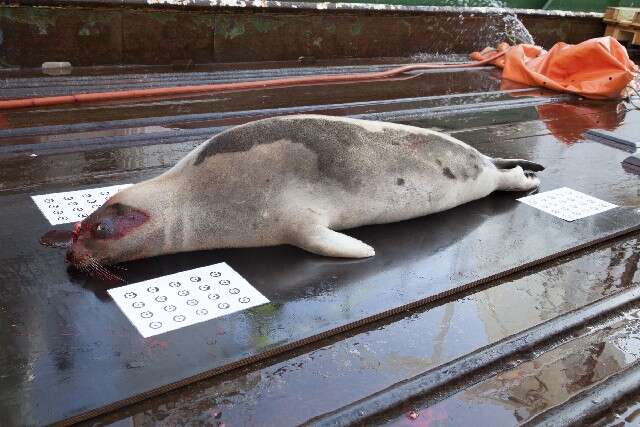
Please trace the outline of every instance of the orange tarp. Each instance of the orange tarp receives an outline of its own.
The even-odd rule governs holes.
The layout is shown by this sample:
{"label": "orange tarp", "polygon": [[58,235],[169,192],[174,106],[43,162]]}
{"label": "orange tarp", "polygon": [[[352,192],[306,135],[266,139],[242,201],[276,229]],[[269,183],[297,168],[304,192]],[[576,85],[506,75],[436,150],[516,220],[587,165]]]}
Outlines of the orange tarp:
{"label": "orange tarp", "polygon": [[[538,86],[557,91],[573,93],[592,99],[622,98],[627,95],[627,86],[633,83],[639,68],[630,60],[626,50],[618,41],[611,37],[604,37],[588,40],[576,45],[571,45],[561,42],[557,43],[547,52],[540,46],[522,44],[511,47],[505,43],[499,44],[497,51],[506,51],[505,55],[491,63],[503,69],[502,78],[532,86]],[[496,49],[488,48],[480,52],[471,53],[472,60],[481,60],[495,55]]]}

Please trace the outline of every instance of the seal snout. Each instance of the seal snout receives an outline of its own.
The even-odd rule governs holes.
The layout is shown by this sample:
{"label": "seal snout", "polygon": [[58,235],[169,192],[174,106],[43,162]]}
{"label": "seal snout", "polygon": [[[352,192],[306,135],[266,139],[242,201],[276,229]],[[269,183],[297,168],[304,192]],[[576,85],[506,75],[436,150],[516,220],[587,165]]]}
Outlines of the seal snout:
{"label": "seal snout", "polygon": [[73,268],[87,273],[90,277],[94,277],[110,283],[118,283],[123,281],[123,279],[106,268],[102,263],[102,262],[90,254],[89,251],[82,247],[76,242],[68,250],[66,256],[66,260]]}
{"label": "seal snout", "polygon": [[47,232],[41,236],[39,240],[40,244],[46,247],[55,248],[69,248],[72,243],[72,233],[67,230],[58,230],[54,229]]}
{"label": "seal snout", "polygon": [[78,246],[74,238],[74,243],[68,248],[66,255],[66,261],[75,267],[80,268],[86,261],[89,257],[89,254],[85,251],[78,250]]}

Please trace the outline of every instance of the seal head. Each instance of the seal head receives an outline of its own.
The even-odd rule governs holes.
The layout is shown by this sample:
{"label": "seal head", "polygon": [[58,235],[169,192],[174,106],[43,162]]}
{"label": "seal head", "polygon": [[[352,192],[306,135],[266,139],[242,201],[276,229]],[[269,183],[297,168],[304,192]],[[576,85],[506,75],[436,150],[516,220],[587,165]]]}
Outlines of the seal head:
{"label": "seal head", "polygon": [[[135,258],[143,251],[141,242],[145,241],[139,235],[146,232],[145,225],[149,220],[149,215],[145,211],[117,202],[112,203],[108,202],[80,223],[75,224],[73,232],[73,242],[67,253],[67,260],[78,269],[89,270],[98,268],[105,264],[109,264]],[[134,234],[138,234],[137,238],[130,238]]]}

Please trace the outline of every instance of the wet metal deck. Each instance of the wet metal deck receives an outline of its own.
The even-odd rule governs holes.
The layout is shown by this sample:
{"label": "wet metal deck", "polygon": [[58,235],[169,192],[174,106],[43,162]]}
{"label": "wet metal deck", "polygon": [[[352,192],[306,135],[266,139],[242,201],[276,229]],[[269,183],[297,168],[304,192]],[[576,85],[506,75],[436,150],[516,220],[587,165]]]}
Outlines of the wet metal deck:
{"label": "wet metal deck", "polygon": [[[396,410],[382,413],[367,406],[385,388],[473,353],[537,325],[548,325],[559,317],[567,326],[588,303],[602,304],[588,310],[604,310],[609,297],[631,304],[639,296],[616,293],[638,285],[640,177],[622,164],[632,153],[601,139],[586,140],[583,133],[595,128],[632,141],[638,133],[640,113],[624,103],[583,101],[566,95],[502,86],[491,67],[464,71],[425,73],[391,81],[291,88],[177,98],[0,112],[0,259],[0,361],[5,368],[0,393],[0,417],[11,425],[26,425],[78,419],[108,411],[100,423],[132,416],[135,423],[173,425],[188,422],[291,426],[305,421],[342,423],[349,421],[349,403],[363,399],[364,414],[383,422],[406,424],[405,407],[381,395]],[[319,258],[290,247],[199,252],[127,263],[126,280],[133,282],[225,260],[271,300],[272,304],[148,339],[141,338],[106,293],[106,284],[66,269],[62,252],[38,246],[38,237],[50,228],[28,196],[35,194],[137,181],[160,173],[209,136],[225,127],[257,118],[298,112],[311,112],[388,120],[444,130],[492,156],[528,158],[546,165],[541,191],[567,186],[622,206],[618,209],[570,224],[516,202],[514,194],[497,194],[451,211],[403,223],[352,230],[353,235],[376,246],[378,256],[367,261],[338,261]],[[465,387],[464,396],[446,392],[413,405],[423,413],[454,413],[451,424],[493,412],[478,405],[459,404],[497,387],[486,373],[486,385]],[[13,76],[4,83],[14,94],[64,93],[77,84],[92,86],[143,83],[145,78],[114,76],[86,79],[30,80]],[[118,407],[211,375],[215,378],[115,412]],[[498,282],[497,277],[548,259],[555,260]],[[547,350],[550,367],[573,348]],[[609,338],[595,334],[573,344],[578,349]],[[174,73],[148,79],[188,81],[190,76]],[[233,79],[233,75],[212,72],[193,78]],[[552,403],[529,411],[521,421],[541,415]],[[274,74],[275,70],[251,70],[255,79]],[[624,370],[631,362],[617,365],[601,375]],[[546,337],[559,333],[549,325]],[[242,364],[249,366],[220,374]],[[619,328],[633,330],[631,322]]]}

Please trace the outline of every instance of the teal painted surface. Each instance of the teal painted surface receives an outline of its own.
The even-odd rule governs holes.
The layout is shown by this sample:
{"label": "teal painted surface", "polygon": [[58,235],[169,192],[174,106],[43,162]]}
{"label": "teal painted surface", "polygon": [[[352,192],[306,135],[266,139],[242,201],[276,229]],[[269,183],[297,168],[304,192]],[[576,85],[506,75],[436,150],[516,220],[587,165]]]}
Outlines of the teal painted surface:
{"label": "teal painted surface", "polygon": [[[640,7],[640,0],[327,0],[333,2],[391,4],[418,6],[422,5],[433,6],[479,7],[502,7],[532,9],[561,10],[592,12],[604,12],[605,8],[610,6],[631,7]],[[319,1],[317,0],[306,0],[309,1]]]}
{"label": "teal painted surface", "polygon": [[[381,4],[392,4],[416,6],[442,6],[465,7],[498,7],[525,8],[540,9],[545,4],[546,0],[323,0],[335,3],[358,3]],[[304,1],[322,1],[320,0],[301,0]]]}
{"label": "teal painted surface", "polygon": [[613,5],[618,1],[606,0],[550,0],[544,7],[544,9],[551,10],[567,10],[576,11],[599,12],[603,12],[608,7]]}
{"label": "teal painted surface", "polygon": [[640,7],[640,0],[550,0],[544,8],[550,10],[565,10],[578,11],[599,12],[603,12],[608,7]]}

